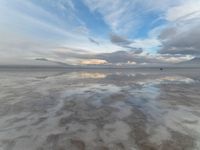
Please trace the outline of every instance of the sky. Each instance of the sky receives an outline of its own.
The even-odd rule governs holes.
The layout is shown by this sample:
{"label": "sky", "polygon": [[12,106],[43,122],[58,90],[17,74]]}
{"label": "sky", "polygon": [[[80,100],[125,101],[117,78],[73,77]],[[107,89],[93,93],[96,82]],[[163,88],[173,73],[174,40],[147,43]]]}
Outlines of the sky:
{"label": "sky", "polygon": [[38,58],[44,58],[49,60],[62,62],[75,65],[86,64],[134,64],[177,63],[199,57],[200,53],[200,0],[0,0],[0,64],[27,63],[27,60],[32,60]]}

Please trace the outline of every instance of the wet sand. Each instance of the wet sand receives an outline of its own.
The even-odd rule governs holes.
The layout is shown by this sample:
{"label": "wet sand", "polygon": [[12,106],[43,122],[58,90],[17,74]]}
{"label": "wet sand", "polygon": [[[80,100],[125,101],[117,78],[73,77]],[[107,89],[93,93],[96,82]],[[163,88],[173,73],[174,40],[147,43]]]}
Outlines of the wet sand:
{"label": "wet sand", "polygon": [[0,71],[0,150],[200,150],[200,70],[196,69],[166,69],[162,71],[158,69],[108,70],[56,70],[52,71],[48,70],[44,70]]}

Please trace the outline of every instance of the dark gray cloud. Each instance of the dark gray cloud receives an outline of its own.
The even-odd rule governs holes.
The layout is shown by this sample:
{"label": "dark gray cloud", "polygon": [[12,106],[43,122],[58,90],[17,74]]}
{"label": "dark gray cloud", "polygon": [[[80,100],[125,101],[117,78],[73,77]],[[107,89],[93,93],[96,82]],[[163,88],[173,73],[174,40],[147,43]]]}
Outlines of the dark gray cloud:
{"label": "dark gray cloud", "polygon": [[73,58],[80,59],[98,59],[105,60],[109,63],[114,64],[119,63],[123,63],[134,62],[138,64],[144,64],[142,63],[151,64],[157,64],[170,62],[176,62],[176,60],[184,59],[184,55],[176,54],[162,54],[155,56],[148,54],[145,55],[141,54],[142,50],[142,49],[135,50],[131,51],[118,51],[110,53],[103,53],[97,54],[89,53],[89,51],[79,49],[69,48],[62,48],[62,50],[60,51],[55,51],[54,54],[57,57],[65,60]]}
{"label": "dark gray cloud", "polygon": [[118,52],[109,53],[105,53],[97,55],[96,58],[105,60],[110,63],[120,63],[135,62],[139,64],[142,63],[160,63],[165,61],[160,58],[158,58],[152,57],[148,55],[143,55],[137,54],[133,51],[116,51]]}
{"label": "dark gray cloud", "polygon": [[140,54],[144,51],[143,50],[142,48],[133,48],[132,46],[132,50],[133,50],[135,54]]}
{"label": "dark gray cloud", "polygon": [[187,29],[179,29],[179,27],[178,27],[175,29],[166,29],[161,32],[160,37],[162,44],[161,51],[160,49],[159,53],[164,54],[183,54],[196,55],[200,55],[200,23],[199,25],[193,26]]}
{"label": "dark gray cloud", "polygon": [[88,40],[89,38],[90,42],[95,43],[93,44],[99,45],[100,43],[92,38],[89,37]]}
{"label": "dark gray cloud", "polygon": [[132,41],[130,41],[126,38],[122,36],[116,35],[118,34],[111,33],[110,35],[110,39],[112,43],[120,46],[126,46],[132,43],[130,42]]}
{"label": "dark gray cloud", "polygon": [[135,54],[138,54],[143,52],[143,49],[139,47],[134,47],[129,45],[135,42],[133,41],[132,41],[125,37],[118,35],[114,33],[113,33],[111,34],[110,35],[110,41],[114,44],[119,46],[123,48],[123,50],[128,50],[133,52],[133,50]]}
{"label": "dark gray cloud", "polygon": [[[54,51],[54,55],[58,58],[67,60],[68,59],[74,58],[79,59],[100,59],[105,60],[109,63],[122,63],[133,62],[133,61],[138,63],[151,62],[149,59],[150,58],[145,58],[145,56],[140,56],[141,52],[143,52],[142,49],[137,49],[130,51],[120,51],[109,53],[107,53],[93,54],[86,50],[77,49],[71,48],[65,48],[63,47],[58,50]],[[153,59],[152,60],[153,62]]]}
{"label": "dark gray cloud", "polygon": [[166,28],[163,30],[162,31],[159,36],[159,37],[161,40],[170,38],[171,37],[177,33],[177,28],[173,27],[168,27],[170,28]]}
{"label": "dark gray cloud", "polygon": [[129,61],[134,61],[134,59],[132,55],[129,55],[131,54],[125,51],[116,51],[118,52],[108,53],[100,54],[96,56],[98,59],[103,59],[110,63],[127,63]]}

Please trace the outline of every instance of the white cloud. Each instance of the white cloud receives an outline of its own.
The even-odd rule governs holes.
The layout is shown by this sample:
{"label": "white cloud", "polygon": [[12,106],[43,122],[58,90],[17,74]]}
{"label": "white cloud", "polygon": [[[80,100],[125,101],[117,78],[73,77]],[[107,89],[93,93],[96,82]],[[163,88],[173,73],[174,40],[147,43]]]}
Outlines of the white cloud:
{"label": "white cloud", "polygon": [[184,0],[178,0],[174,1],[170,0],[123,0],[114,0],[116,1],[110,0],[83,0],[90,9],[93,12],[97,11],[98,12],[103,16],[104,20],[110,27],[114,32],[121,33],[127,33],[131,31],[132,32],[136,31],[139,26],[140,28],[140,26],[144,20],[143,16],[147,16],[149,12],[154,11],[160,14],[161,19],[162,17],[164,12],[170,8],[171,6],[175,6]]}
{"label": "white cloud", "polygon": [[158,59],[164,62],[173,63],[177,63],[185,61],[187,61],[193,58],[192,56],[188,55],[182,55],[178,56],[174,55],[157,55],[157,59]]}
{"label": "white cloud", "polygon": [[[108,41],[101,39],[97,39],[97,41],[101,42],[101,45],[97,45],[91,42],[88,38],[90,30],[83,25],[74,26],[69,24],[66,25],[65,21],[58,17],[53,13],[46,10],[40,6],[29,1],[15,0],[17,1],[6,0],[8,1],[0,1],[0,7],[1,11],[0,16],[0,35],[4,35],[0,37],[0,59],[12,57],[18,58],[41,57],[49,57],[53,58],[52,54],[53,50],[59,47],[65,46],[80,49],[87,49],[89,53],[93,52],[97,53],[102,52],[110,52],[120,49]],[[69,9],[74,9],[74,5],[73,7],[72,4],[68,7],[61,5],[63,3],[57,3],[60,5],[54,7],[66,7],[62,9],[71,8]],[[22,7],[24,9],[18,9]],[[56,2],[54,1],[48,1],[51,2]],[[61,2],[62,0],[57,1]]]}
{"label": "white cloud", "polygon": [[86,60],[82,60],[81,59],[80,64],[85,65],[92,65],[93,64],[94,65],[107,64],[107,61],[106,60],[96,59],[84,59]]}
{"label": "white cloud", "polygon": [[171,9],[170,7],[166,14],[166,19],[170,21],[185,20],[191,19],[200,18],[200,1],[198,0],[188,0],[186,1],[180,5],[172,7]]}
{"label": "white cloud", "polygon": [[117,31],[121,30],[122,25],[124,27],[123,29],[125,30],[130,27],[133,27],[136,23],[136,21],[133,22],[133,18],[134,16],[136,17],[134,13],[130,11],[133,9],[133,0],[132,2],[128,0],[126,1],[118,0],[112,1],[114,0],[100,0],[102,1],[96,0],[85,0],[85,1],[89,8],[93,11],[98,11],[103,17],[106,23],[110,26],[113,31]]}

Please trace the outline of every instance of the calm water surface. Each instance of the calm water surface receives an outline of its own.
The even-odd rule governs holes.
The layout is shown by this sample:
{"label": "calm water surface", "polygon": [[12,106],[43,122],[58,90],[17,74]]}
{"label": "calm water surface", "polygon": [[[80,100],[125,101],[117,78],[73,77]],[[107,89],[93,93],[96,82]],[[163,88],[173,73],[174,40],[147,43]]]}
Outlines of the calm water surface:
{"label": "calm water surface", "polygon": [[196,69],[165,69],[163,72],[156,69],[150,69],[118,70],[115,69],[111,70],[57,70],[52,71],[44,70],[15,70],[0,71],[0,150],[200,150],[200,70]]}

